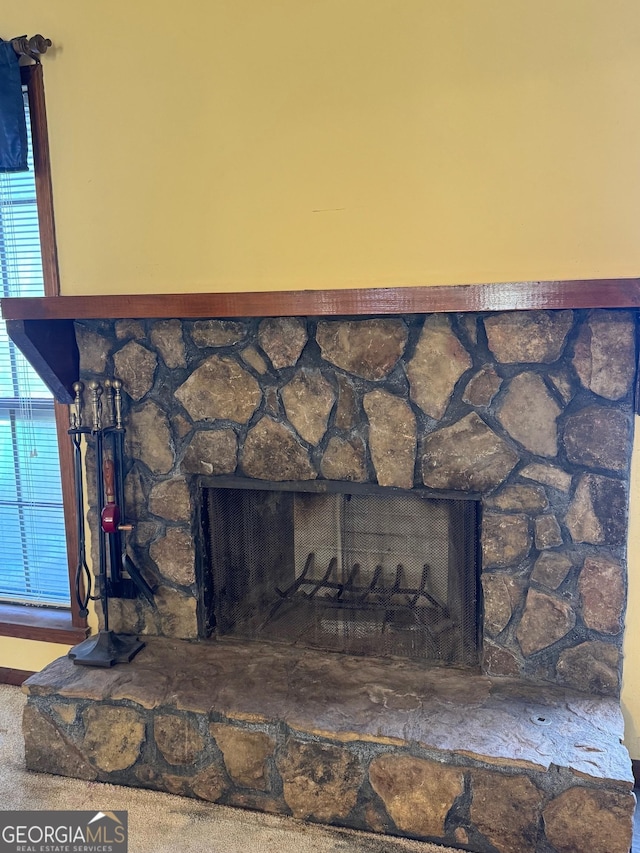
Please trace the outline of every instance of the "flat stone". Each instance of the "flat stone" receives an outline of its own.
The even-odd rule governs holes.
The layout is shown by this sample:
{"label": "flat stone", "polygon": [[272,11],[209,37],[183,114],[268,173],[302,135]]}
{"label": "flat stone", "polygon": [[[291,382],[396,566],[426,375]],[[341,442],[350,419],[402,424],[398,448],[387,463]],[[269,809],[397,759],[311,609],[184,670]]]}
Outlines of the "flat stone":
{"label": "flat stone", "polygon": [[167,474],[173,466],[175,459],[172,439],[166,414],[153,401],[148,401],[138,409],[131,411],[129,415],[125,439],[126,451],[128,455],[144,463],[154,474]]}
{"label": "flat stone", "polygon": [[553,644],[566,635],[575,626],[575,615],[569,604],[562,600],[531,588],[527,595],[525,607],[520,623],[516,631],[516,636],[524,655],[529,656]]}
{"label": "flat stone", "polygon": [[144,787],[169,793],[180,796],[188,796],[190,793],[189,778],[175,774],[161,772],[154,767],[148,765],[143,763],[138,763],[134,769],[135,777],[141,782]]}
{"label": "flat stone", "polygon": [[68,776],[91,781],[97,779],[97,773],[80,749],[54,724],[52,720],[33,706],[28,705],[24,708],[22,725],[25,743],[25,762],[27,769],[39,772]]}
{"label": "flat stone", "polygon": [[232,429],[200,431],[195,433],[186,449],[181,465],[181,470],[186,473],[217,475],[233,473],[237,465],[237,438],[235,433]]}
{"label": "flat stone", "polygon": [[[140,614],[138,610],[138,599],[128,599],[110,598],[109,603],[109,625],[110,629],[117,633],[135,634],[141,629],[140,619]],[[100,624],[103,625],[102,613],[100,615]],[[96,610],[100,605],[99,601],[96,605]]]}
{"label": "flat stone", "polygon": [[191,431],[193,427],[189,420],[185,416],[180,413],[171,415],[171,419],[174,431],[178,438],[183,438]]}
{"label": "flat stone", "polygon": [[155,599],[158,610],[161,633],[166,637],[172,637],[186,639],[193,639],[198,636],[197,615],[197,603],[194,597],[165,586],[159,586],[155,593]]}
{"label": "flat stone", "polygon": [[498,492],[486,498],[484,502],[485,506],[506,511],[514,511],[535,512],[545,509],[549,504],[544,490],[541,486],[509,485],[504,487]]}
{"label": "flat stone", "polygon": [[54,703],[51,707],[51,709],[62,722],[68,725],[72,724],[76,721],[78,706],[76,703],[70,704]]}
{"label": "flat stone", "polygon": [[500,389],[502,384],[502,380],[498,375],[493,367],[489,365],[486,365],[471,378],[466,387],[462,397],[463,401],[471,405],[481,407],[488,407],[497,393]]}
{"label": "flat stone", "polygon": [[281,369],[294,366],[297,362],[308,340],[308,335],[305,321],[295,318],[268,318],[260,322],[258,330],[258,339],[260,346],[270,359],[274,368]]}
{"label": "flat stone", "polygon": [[159,352],[167,367],[171,369],[187,367],[184,339],[181,321],[176,319],[156,321],[152,326],[150,334],[151,341]]}
{"label": "flat stone", "polygon": [[510,381],[507,392],[500,406],[497,416],[501,424],[508,433],[528,450],[540,456],[553,457],[557,455],[558,448],[557,439],[557,419],[561,409],[548,391],[541,377],[533,373],[523,373],[516,376]]}
{"label": "flat stone", "polygon": [[154,541],[149,548],[149,555],[156,564],[163,577],[168,580],[180,585],[187,586],[195,583],[195,548],[192,535],[187,529],[180,527],[168,527],[164,536]]}
{"label": "flat stone", "polygon": [[589,556],[585,560],[579,576],[578,584],[584,621],[587,627],[605,634],[617,634],[622,630],[625,600],[625,575],[622,567],[616,559],[600,556]]}
{"label": "flat stone", "polygon": [[573,382],[568,370],[563,367],[554,371],[550,371],[547,375],[552,384],[560,395],[564,403],[567,404],[572,400],[575,395],[575,390]]}
{"label": "flat stone", "polygon": [[265,412],[275,418],[277,418],[280,414],[280,405],[278,397],[278,391],[276,387],[268,386],[264,390],[264,401],[265,399],[264,408]]}
{"label": "flat stone", "polygon": [[589,479],[582,477],[579,482],[565,519],[566,524],[574,542],[587,542],[600,545],[604,540],[604,532],[594,509],[591,492],[591,484]]}
{"label": "flat stone", "polygon": [[406,370],[410,385],[410,397],[426,414],[435,419],[442,418],[451,399],[455,385],[460,378],[472,365],[471,357],[452,330],[449,316],[442,314],[434,314],[426,318],[413,356],[407,364]]}
{"label": "flat stone", "polygon": [[543,813],[544,827],[547,839],[559,853],[572,853],[582,850],[592,853],[628,853],[631,847],[635,799],[632,794],[605,790],[597,790],[576,786],[564,791],[546,806]]}
{"label": "flat stone", "polygon": [[273,755],[275,747],[275,740],[263,732],[251,731],[219,723],[211,723],[210,730],[223,755],[225,766],[232,780],[241,786],[266,791],[269,787],[269,772],[268,761]]}
{"label": "flat stone", "polygon": [[454,837],[459,844],[464,845],[468,845],[469,841],[469,837],[468,833],[464,827],[459,826],[454,829]]}
{"label": "flat stone", "polygon": [[483,319],[490,349],[500,363],[551,363],[557,360],[561,354],[569,331],[573,322],[573,312],[568,310],[550,312],[544,311],[520,311],[492,315]]}
{"label": "flat stone", "polygon": [[407,325],[400,319],[373,319],[346,321],[319,321],[315,338],[321,350],[323,359],[348,372],[368,380],[375,381],[385,378],[393,369],[404,352],[408,336]]}
{"label": "flat stone", "polygon": [[492,574],[484,572],[482,575],[483,597],[484,608],[483,613],[484,617],[483,622],[485,631],[489,636],[494,637],[501,633],[508,624],[512,616],[512,598],[507,576],[500,574]]}
{"label": "flat stone", "polygon": [[80,372],[83,376],[85,373],[104,375],[106,368],[106,361],[111,349],[111,343],[106,337],[76,321],[74,325],[76,340],[80,356]]}
{"label": "flat stone", "polygon": [[245,370],[233,358],[214,355],[203,362],[175,392],[175,396],[195,421],[222,419],[226,419],[243,424],[248,422],[262,400],[262,392],[255,378]]}
{"label": "flat stone", "polygon": [[599,641],[587,641],[564,651],[560,654],[556,668],[557,675],[559,682],[578,690],[593,693],[618,696],[620,687],[619,680],[620,652],[616,646]]}
{"label": "flat stone", "polygon": [[635,326],[633,317],[629,312],[596,310],[590,313],[587,320],[580,329],[574,352],[573,364],[582,385],[600,396],[610,400],[619,400],[626,396],[631,389],[635,373]]}
{"label": "flat stone", "polygon": [[263,375],[268,371],[268,365],[264,359],[253,345],[251,345],[242,350],[240,354],[244,362],[253,368],[258,374]]}
{"label": "flat stone", "polygon": [[551,514],[543,514],[534,519],[534,537],[535,545],[538,550],[543,550],[562,546],[563,542],[560,526],[555,515]]}
{"label": "flat stone", "polygon": [[499,645],[486,641],[484,643],[483,657],[484,669],[489,675],[499,676],[518,677],[520,674],[520,665],[515,655],[510,651]]}
{"label": "flat stone", "polygon": [[415,416],[409,405],[401,398],[379,388],[366,394],[363,399],[364,408],[369,422],[369,445],[372,459],[379,485],[409,489],[413,487],[416,452],[417,429]]}
{"label": "flat stone", "polygon": [[527,777],[523,775],[508,776],[474,769],[471,773],[472,797],[470,811],[470,817],[472,822],[500,853],[520,853],[524,851],[537,849],[541,808],[545,798],[543,792]]}
{"label": "flat stone", "polygon": [[320,468],[323,478],[351,482],[365,482],[367,478],[365,450],[364,442],[358,437],[347,439],[333,436],[329,441],[321,462]]}
{"label": "flat stone", "polygon": [[138,711],[127,707],[96,704],[85,709],[83,716],[85,731],[83,742],[83,751],[89,756],[98,769],[108,773],[124,770],[132,766],[138,758],[145,735],[145,726],[144,719]]}
{"label": "flat stone", "polygon": [[586,474],[581,477],[566,515],[565,522],[574,542],[594,544],[621,545],[626,541],[627,521],[627,497],[625,484],[621,481],[593,474]]}
{"label": "flat stone", "polygon": [[451,426],[440,429],[425,436],[422,448],[422,474],[424,484],[432,488],[483,492],[494,488],[504,481],[520,458],[504,441],[492,431],[476,413],[472,412]]}
{"label": "flat stone", "polygon": [[336,375],[338,383],[338,403],[336,409],[334,421],[336,428],[343,430],[349,430],[356,426],[358,419],[358,415],[355,391],[355,388],[348,378],[341,374]]}
{"label": "flat stone", "polygon": [[157,366],[157,355],[135,341],[130,341],[120,350],[114,354],[114,365],[116,376],[122,380],[124,390],[134,400],[138,401],[150,391],[153,385],[154,377]]}
{"label": "flat stone", "polygon": [[389,833],[392,829],[392,822],[386,813],[383,807],[377,803],[367,802],[364,815],[367,827],[374,832],[381,833]]}
{"label": "flat stone", "polygon": [[293,738],[288,740],[286,751],[277,761],[278,769],[282,777],[284,798],[294,817],[301,819],[312,819],[329,822],[346,817],[356,804],[358,793],[364,777],[364,771],[358,759],[341,748],[327,744],[300,741]]}
{"label": "flat stone", "polygon": [[246,325],[240,322],[228,320],[206,319],[204,320],[197,320],[191,325],[190,332],[191,337],[196,346],[201,348],[230,346],[244,339],[247,333]]}
{"label": "flat stone", "polygon": [[519,472],[520,476],[529,479],[542,483],[564,493],[568,492],[571,486],[572,480],[572,475],[554,465],[538,463],[533,463],[526,466]]}
{"label": "flat stone", "polygon": [[571,560],[565,554],[554,552],[545,552],[539,556],[535,563],[531,578],[534,581],[555,590],[561,585],[567,576],[572,566]]}
{"label": "flat stone", "polygon": [[476,347],[478,340],[478,316],[474,314],[464,314],[461,319],[462,324],[466,331],[470,341]]}
{"label": "flat stone", "polygon": [[572,462],[590,467],[605,468],[618,471],[625,471],[630,464],[631,452],[631,423],[629,418],[624,412],[599,406],[591,406],[572,415],[566,421],[564,432],[564,444],[568,459]]}
{"label": "flat stone", "polygon": [[386,809],[399,831],[420,837],[443,837],[445,833],[445,820],[455,801],[464,792],[464,776],[461,769],[407,755],[381,755],[372,760],[369,769],[369,780],[374,790],[382,800]]}
{"label": "flat stone", "polygon": [[319,370],[301,369],[295,375],[281,390],[281,394],[287,417],[298,433],[304,440],[313,445],[317,445],[326,433],[329,416],[335,401],[335,393],[332,386],[322,375]]}
{"label": "flat stone", "polygon": [[192,792],[198,797],[210,802],[216,802],[225,794],[229,787],[228,782],[222,770],[215,765],[211,765],[196,774],[190,784]]}
{"label": "flat stone", "polygon": [[307,451],[291,431],[281,424],[268,417],[263,417],[247,434],[242,454],[241,466],[246,476],[273,481],[302,480],[315,479],[317,475],[312,465]]}
{"label": "flat stone", "polygon": [[114,326],[116,338],[119,340],[130,338],[140,340],[145,337],[145,333],[143,325],[139,320],[129,319],[120,319],[115,322]]}
{"label": "flat stone", "polygon": [[204,740],[202,736],[186,716],[172,714],[156,714],[153,725],[155,741],[158,748],[167,762],[173,765],[180,765],[193,764],[204,747]]}
{"label": "flat stone", "polygon": [[[128,519],[139,521],[140,518],[145,516],[148,504],[144,481],[142,475],[140,468],[141,466],[136,464],[131,469],[125,478],[125,487],[124,496]],[[134,530],[134,534],[138,536],[138,525]]]}
{"label": "flat stone", "polygon": [[510,515],[487,512],[483,514],[481,538],[482,542],[483,567],[488,568],[514,566],[521,562],[528,554],[532,545],[527,516],[519,514]]}
{"label": "flat stone", "polygon": [[169,521],[182,522],[187,522],[191,520],[193,511],[190,493],[186,481],[183,477],[177,477],[156,483],[150,491],[149,500],[149,509],[151,513]]}

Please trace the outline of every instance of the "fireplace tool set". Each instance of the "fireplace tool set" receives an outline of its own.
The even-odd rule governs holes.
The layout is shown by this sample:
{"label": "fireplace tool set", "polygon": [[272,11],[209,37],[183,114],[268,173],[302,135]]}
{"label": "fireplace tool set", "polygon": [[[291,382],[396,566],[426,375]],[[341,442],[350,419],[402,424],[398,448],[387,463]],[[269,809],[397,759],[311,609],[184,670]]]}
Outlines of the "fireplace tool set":
{"label": "fireplace tool set", "polygon": [[[127,553],[124,534],[133,527],[124,520],[124,428],[122,418],[122,383],[119,379],[106,380],[103,387],[95,380],[88,384],[91,409],[91,424],[86,426],[83,399],[84,384],[78,380],[73,386],[75,397],[70,409],[70,427],[68,431],[73,443],[78,552],[78,562],[75,578],[75,593],[81,615],[87,615],[89,601],[101,601],[104,627],[97,635],[90,637],[69,651],[69,656],[77,665],[109,667],[117,663],[129,663],[145,644],[134,636],[115,633],[109,626],[109,598],[136,598],[140,593],[155,608],[153,590]],[[98,519],[97,530],[99,565],[95,584],[96,594],[92,594],[92,575],[87,565],[84,508],[82,435],[93,437],[95,445],[95,463]]]}

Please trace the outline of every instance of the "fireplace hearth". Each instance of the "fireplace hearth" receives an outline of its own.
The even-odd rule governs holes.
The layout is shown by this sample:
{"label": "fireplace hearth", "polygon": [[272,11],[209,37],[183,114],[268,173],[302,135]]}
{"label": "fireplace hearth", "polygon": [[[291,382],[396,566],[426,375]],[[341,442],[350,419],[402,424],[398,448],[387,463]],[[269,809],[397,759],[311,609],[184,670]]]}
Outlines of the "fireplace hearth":
{"label": "fireplace hearth", "polygon": [[[64,659],[31,681],[25,728],[29,766],[89,778],[155,787],[211,800],[446,843],[480,853],[571,850],[583,842],[585,824],[596,827],[589,849],[627,853],[633,805],[632,777],[621,739],[619,698],[626,585],[627,505],[635,372],[635,317],[630,311],[598,309],[326,319],[297,317],[254,319],[93,320],[77,324],[83,381],[117,375],[126,388],[126,516],[136,524],[129,543],[131,557],[156,587],[157,612],[142,599],[115,599],[109,613],[116,631],[146,636],[148,645],[125,671],[79,673]],[[121,736],[132,746],[120,765],[102,745]],[[396,533],[405,543],[398,551],[389,544]],[[439,513],[443,525],[434,533],[429,526]]]}

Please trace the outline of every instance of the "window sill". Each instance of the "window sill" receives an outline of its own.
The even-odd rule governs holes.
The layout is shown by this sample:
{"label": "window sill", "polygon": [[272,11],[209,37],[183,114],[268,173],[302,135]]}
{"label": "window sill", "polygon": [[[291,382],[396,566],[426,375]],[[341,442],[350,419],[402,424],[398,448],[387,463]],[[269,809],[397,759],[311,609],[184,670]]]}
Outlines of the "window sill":
{"label": "window sill", "polygon": [[70,645],[75,645],[87,637],[89,630],[86,626],[82,627],[74,626],[72,612],[55,608],[6,604],[0,604],[0,636],[42,641]]}

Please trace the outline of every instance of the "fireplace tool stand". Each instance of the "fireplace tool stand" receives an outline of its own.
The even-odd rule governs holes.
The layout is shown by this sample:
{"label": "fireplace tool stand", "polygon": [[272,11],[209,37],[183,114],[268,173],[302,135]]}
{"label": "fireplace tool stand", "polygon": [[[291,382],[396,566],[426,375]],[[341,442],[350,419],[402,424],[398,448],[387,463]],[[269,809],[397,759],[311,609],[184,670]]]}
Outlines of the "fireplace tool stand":
{"label": "fireplace tool stand", "polygon": [[[124,428],[122,424],[122,382],[106,380],[104,390],[96,380],[88,385],[91,394],[92,426],[83,426],[83,384],[77,381],[73,387],[75,398],[71,407],[69,432],[74,448],[74,466],[78,543],[78,562],[75,579],[75,592],[81,615],[87,616],[89,601],[101,601],[104,627],[94,636],[90,637],[70,650],[68,655],[77,665],[103,667],[129,662],[146,645],[135,636],[113,632],[109,626],[109,597],[135,598],[140,592],[155,609],[153,590],[127,554],[122,533],[132,529],[132,525],[125,523],[121,509],[124,505]],[[95,442],[96,485],[98,510],[98,538],[99,570],[96,582],[97,594],[92,594],[92,575],[87,565],[84,514],[83,464],[81,440],[82,434],[94,436]],[[103,425],[102,393],[107,401],[108,425]],[[129,576],[130,580],[123,576],[123,568]]]}

